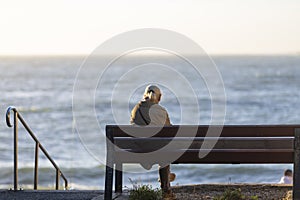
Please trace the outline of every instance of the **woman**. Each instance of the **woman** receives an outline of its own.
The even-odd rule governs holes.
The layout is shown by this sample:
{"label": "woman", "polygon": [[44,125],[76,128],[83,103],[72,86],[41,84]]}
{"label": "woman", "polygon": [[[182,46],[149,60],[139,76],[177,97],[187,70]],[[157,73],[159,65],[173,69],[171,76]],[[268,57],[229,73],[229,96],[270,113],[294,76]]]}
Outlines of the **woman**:
{"label": "woman", "polygon": [[[133,109],[131,113],[131,118],[130,122],[135,125],[144,126],[150,125],[151,126],[169,126],[171,125],[168,113],[165,108],[159,105],[160,100],[162,95],[160,90],[156,85],[150,85],[146,87],[143,98]],[[164,197],[170,197],[174,196],[171,191],[170,185],[170,181],[173,181],[175,178],[175,174],[170,172],[170,166],[168,166],[159,168],[159,172],[161,185]]]}

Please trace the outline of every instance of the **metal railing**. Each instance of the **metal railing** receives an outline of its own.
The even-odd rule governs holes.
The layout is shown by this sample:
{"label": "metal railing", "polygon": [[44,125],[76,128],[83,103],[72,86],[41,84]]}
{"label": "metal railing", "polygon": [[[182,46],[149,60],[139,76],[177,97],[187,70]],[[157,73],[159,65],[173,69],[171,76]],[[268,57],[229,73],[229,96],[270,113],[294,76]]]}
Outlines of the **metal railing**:
{"label": "metal railing", "polygon": [[[42,145],[36,137],[32,131],[26,123],[21,115],[17,110],[16,108],[11,106],[12,107],[8,107],[6,114],[6,122],[8,127],[12,127],[14,128],[13,133],[14,131],[14,190],[17,190],[18,182],[18,119],[35,142],[36,143],[35,148],[35,158],[34,179],[34,190],[37,190],[38,180],[38,157],[39,149],[40,149],[51,163],[56,170],[56,190],[60,189],[59,188],[59,180],[61,176],[64,180],[65,184],[65,189],[69,188],[68,187],[68,182],[66,178],[59,168]],[[11,111],[13,111],[14,117],[14,124],[12,125],[10,121],[10,115]]]}

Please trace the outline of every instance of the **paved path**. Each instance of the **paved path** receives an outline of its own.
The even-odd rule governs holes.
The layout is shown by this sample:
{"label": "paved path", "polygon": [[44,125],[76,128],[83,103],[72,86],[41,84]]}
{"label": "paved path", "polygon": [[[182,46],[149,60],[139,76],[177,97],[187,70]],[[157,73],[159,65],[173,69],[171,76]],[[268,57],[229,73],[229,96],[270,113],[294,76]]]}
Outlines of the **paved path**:
{"label": "paved path", "polygon": [[[40,190],[36,191],[30,190],[18,191],[4,190],[0,190],[0,200],[104,200],[103,195],[104,191],[96,190],[71,190],[67,191],[59,190],[58,191],[54,190]],[[125,194],[121,196],[119,195],[114,195],[113,198],[115,200],[127,200],[129,196]]]}

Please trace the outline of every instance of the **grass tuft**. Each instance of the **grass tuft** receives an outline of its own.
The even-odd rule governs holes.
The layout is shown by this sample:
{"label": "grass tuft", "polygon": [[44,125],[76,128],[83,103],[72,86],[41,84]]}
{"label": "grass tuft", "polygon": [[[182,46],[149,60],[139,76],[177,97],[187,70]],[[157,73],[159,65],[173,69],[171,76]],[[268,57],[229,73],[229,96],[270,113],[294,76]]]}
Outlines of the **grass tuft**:
{"label": "grass tuft", "polygon": [[145,185],[141,184],[139,185],[135,182],[134,182],[130,179],[129,179],[130,181],[133,185],[133,189],[130,189],[129,192],[130,192],[129,196],[129,200],[161,200],[162,198],[162,193],[161,189],[155,188],[157,189],[153,189],[151,185]]}

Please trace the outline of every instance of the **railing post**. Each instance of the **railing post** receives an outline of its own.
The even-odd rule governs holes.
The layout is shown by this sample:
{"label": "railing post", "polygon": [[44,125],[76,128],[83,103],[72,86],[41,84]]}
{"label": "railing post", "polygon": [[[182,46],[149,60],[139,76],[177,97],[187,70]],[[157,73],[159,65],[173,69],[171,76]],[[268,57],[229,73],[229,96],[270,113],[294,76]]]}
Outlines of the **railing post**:
{"label": "railing post", "polygon": [[295,200],[299,200],[300,198],[300,162],[300,128],[296,128],[295,130],[294,147],[294,167],[293,184],[293,199]]}
{"label": "railing post", "polygon": [[15,110],[14,112],[14,190],[17,190],[18,184],[18,114]]}
{"label": "railing post", "polygon": [[35,153],[35,162],[34,177],[34,190],[37,190],[38,180],[38,158],[39,144],[40,143],[36,142]]}
{"label": "railing post", "polygon": [[60,189],[59,188],[59,184],[60,172],[58,168],[56,171],[56,190]]}
{"label": "railing post", "polygon": [[65,183],[65,190],[68,190],[68,182],[64,177]]}

